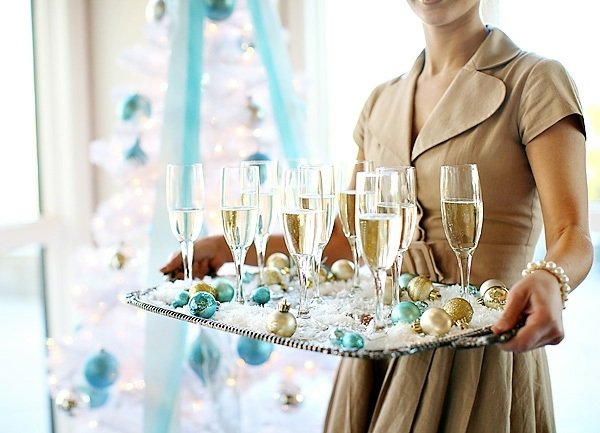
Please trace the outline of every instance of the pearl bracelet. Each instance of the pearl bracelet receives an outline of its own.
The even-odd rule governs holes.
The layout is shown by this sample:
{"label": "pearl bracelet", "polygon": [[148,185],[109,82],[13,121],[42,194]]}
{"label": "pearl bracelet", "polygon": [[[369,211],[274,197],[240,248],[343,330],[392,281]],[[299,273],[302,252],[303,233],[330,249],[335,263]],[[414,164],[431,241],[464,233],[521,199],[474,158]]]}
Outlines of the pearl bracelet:
{"label": "pearl bracelet", "polygon": [[556,265],[556,263],[552,261],[546,261],[542,260],[535,262],[529,262],[526,267],[522,272],[522,276],[524,277],[535,271],[540,270],[546,271],[550,273],[555,277],[556,277],[560,285],[561,298],[564,310],[568,295],[571,291],[571,288],[569,284],[569,278],[562,267]]}

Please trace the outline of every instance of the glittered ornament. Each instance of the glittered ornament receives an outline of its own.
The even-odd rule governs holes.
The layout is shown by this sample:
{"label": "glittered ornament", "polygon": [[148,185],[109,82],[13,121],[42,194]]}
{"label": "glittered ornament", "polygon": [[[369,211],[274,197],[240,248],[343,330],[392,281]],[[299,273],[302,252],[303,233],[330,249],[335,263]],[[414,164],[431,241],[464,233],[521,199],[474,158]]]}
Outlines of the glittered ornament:
{"label": "glittered ornament", "polygon": [[90,407],[90,396],[76,389],[63,389],[58,392],[54,400],[56,406],[70,416],[75,416],[79,414]]}
{"label": "glittered ornament", "polygon": [[391,319],[393,324],[408,324],[412,323],[418,319],[421,315],[421,311],[415,303],[410,301],[401,301],[393,307],[391,314]]}
{"label": "glittered ornament", "polygon": [[273,350],[273,344],[271,343],[242,336],[238,338],[237,347],[237,354],[249,365],[257,366],[262,364],[268,360]]}
{"label": "glittered ornament", "polygon": [[216,300],[217,296],[217,291],[215,287],[205,281],[201,281],[189,287],[189,293],[190,297],[194,296],[196,293],[203,292],[210,293]]}
{"label": "glittered ornament", "polygon": [[270,254],[265,263],[266,267],[274,268],[280,271],[280,273],[285,274],[289,273],[290,267],[290,260],[288,256],[283,253],[276,253]]}
{"label": "glittered ornament", "polygon": [[217,21],[222,21],[230,17],[235,7],[236,0],[204,0],[205,9],[206,15],[210,20]]}
{"label": "glittered ornament", "polygon": [[117,358],[103,349],[92,355],[85,361],[84,368],[84,376],[89,384],[94,387],[100,389],[105,388],[113,384],[117,380],[119,372],[119,364]]}
{"label": "glittered ornament", "polygon": [[78,391],[84,395],[87,395],[89,399],[89,408],[94,409],[102,406],[109,400],[110,394],[108,390],[109,388],[98,389],[88,385],[82,385],[77,387],[77,391]]}
{"label": "glittered ornament", "polygon": [[466,299],[457,297],[449,300],[444,304],[443,309],[449,314],[451,318],[453,323],[461,327],[461,329],[467,329],[473,317],[474,311],[470,303]]}
{"label": "glittered ornament", "polygon": [[278,310],[270,314],[267,323],[267,328],[270,332],[283,337],[289,337],[293,335],[297,327],[297,321],[293,314],[289,311],[290,305],[288,301],[284,298],[278,303]]}
{"label": "glittered ornament", "polygon": [[191,344],[188,357],[188,364],[205,386],[208,378],[209,382],[214,378],[219,366],[221,354],[218,347],[205,331],[201,331],[198,337]]}
{"label": "glittered ornament", "polygon": [[265,285],[271,285],[275,284],[279,285],[283,285],[283,277],[281,272],[278,268],[270,266],[266,266],[263,272],[263,280]]}
{"label": "glittered ornament", "polygon": [[261,306],[269,302],[271,297],[270,292],[268,287],[264,286],[258,286],[252,293],[252,301]]}
{"label": "glittered ornament", "polygon": [[188,305],[190,313],[195,316],[203,318],[208,319],[212,317],[216,311],[217,307],[217,303],[213,295],[207,292],[198,292],[190,298]]}
{"label": "glittered ornament", "polygon": [[175,308],[179,308],[184,306],[188,304],[190,296],[189,295],[187,291],[183,291],[178,294],[178,296],[171,302],[171,306]]}
{"label": "glittered ornament", "polygon": [[403,273],[402,273],[398,279],[399,283],[401,289],[407,289],[408,285],[411,280],[417,276],[417,275],[407,272]]}
{"label": "glittered ornament", "polygon": [[508,290],[502,281],[494,279],[491,279],[484,282],[480,287],[481,297],[477,299],[478,303],[492,309],[502,310],[505,306],[508,295]]}
{"label": "glittered ornament", "polygon": [[120,270],[124,268],[127,263],[128,259],[126,255],[125,255],[122,251],[118,250],[111,256],[110,261],[110,267],[114,270]]}
{"label": "glittered ornament", "polygon": [[233,284],[228,280],[224,278],[218,278],[212,281],[216,291],[216,300],[220,302],[229,302],[233,299],[235,290]]}
{"label": "glittered ornament", "polygon": [[159,22],[163,19],[166,14],[166,4],[164,0],[149,0],[146,6],[145,11],[145,15],[147,22],[152,23]]}
{"label": "glittered ornament", "polygon": [[364,348],[364,341],[363,337],[359,334],[355,332],[346,332],[343,336],[341,342],[341,346],[346,350],[358,350]]}
{"label": "glittered ornament", "polygon": [[408,294],[412,301],[420,301],[440,299],[441,295],[438,289],[434,288],[433,283],[427,278],[421,276],[417,276],[410,280],[407,289]]}
{"label": "glittered ornament", "polygon": [[421,313],[421,314],[426,310],[430,307],[429,306],[427,302],[423,301],[414,301],[414,303],[419,309]]}
{"label": "glittered ornament", "polygon": [[141,146],[141,141],[139,137],[138,137],[132,146],[124,152],[124,158],[129,161],[142,165],[146,163],[148,159],[147,155],[144,151]]}
{"label": "glittered ornament", "polygon": [[354,274],[354,265],[352,261],[344,259],[340,259],[333,263],[331,269],[336,279],[336,280],[340,280],[345,281],[353,278]]}
{"label": "glittered ornament", "polygon": [[337,346],[341,345],[343,337],[344,336],[346,332],[344,329],[340,328],[335,328],[330,332],[329,337],[329,339],[330,343],[336,346]]}
{"label": "glittered ornament", "polygon": [[422,314],[418,322],[415,322],[422,332],[429,335],[440,337],[448,333],[452,326],[452,318],[443,308],[431,307]]}
{"label": "glittered ornament", "polygon": [[127,96],[120,102],[117,109],[117,113],[120,119],[125,122],[150,118],[152,112],[150,99],[140,94],[136,93]]}

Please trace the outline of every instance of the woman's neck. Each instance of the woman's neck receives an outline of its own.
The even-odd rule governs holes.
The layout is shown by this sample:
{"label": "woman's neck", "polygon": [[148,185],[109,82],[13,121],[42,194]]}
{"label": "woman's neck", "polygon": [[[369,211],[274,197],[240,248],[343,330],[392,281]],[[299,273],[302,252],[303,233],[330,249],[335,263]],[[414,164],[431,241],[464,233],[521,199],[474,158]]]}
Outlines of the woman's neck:
{"label": "woman's neck", "polygon": [[423,74],[433,77],[437,75],[454,73],[465,65],[481,44],[487,35],[488,31],[478,15],[466,15],[463,20],[451,24],[447,26],[441,26],[437,27],[424,25],[425,38],[426,44],[426,56]]}

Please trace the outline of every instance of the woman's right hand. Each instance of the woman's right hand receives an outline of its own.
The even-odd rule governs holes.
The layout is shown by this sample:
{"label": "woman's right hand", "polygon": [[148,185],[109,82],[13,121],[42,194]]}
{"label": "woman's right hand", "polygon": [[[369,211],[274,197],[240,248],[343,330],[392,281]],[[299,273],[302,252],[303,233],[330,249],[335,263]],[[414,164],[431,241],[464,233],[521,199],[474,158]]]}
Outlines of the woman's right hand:
{"label": "woman's right hand", "polygon": [[[210,236],[200,239],[194,243],[194,252],[192,270],[193,277],[201,278],[207,275],[214,276],[223,264],[232,261],[232,256],[230,250],[222,236]],[[160,271],[171,279],[183,279],[183,265],[181,253],[179,252],[174,254],[170,261],[163,266]]]}

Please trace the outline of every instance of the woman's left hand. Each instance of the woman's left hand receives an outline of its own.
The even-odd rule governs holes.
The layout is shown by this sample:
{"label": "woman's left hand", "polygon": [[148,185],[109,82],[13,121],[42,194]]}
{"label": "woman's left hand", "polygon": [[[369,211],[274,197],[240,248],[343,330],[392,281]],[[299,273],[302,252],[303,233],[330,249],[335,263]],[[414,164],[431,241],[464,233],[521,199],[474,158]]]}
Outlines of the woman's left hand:
{"label": "woman's left hand", "polygon": [[501,346],[503,350],[520,353],[550,344],[554,345],[560,343],[564,337],[562,317],[563,306],[558,281],[553,275],[546,271],[540,270],[532,273],[522,278],[510,289],[504,311],[501,317],[492,328],[493,333],[499,334],[513,329],[518,323],[523,322],[524,324],[513,338]]}

